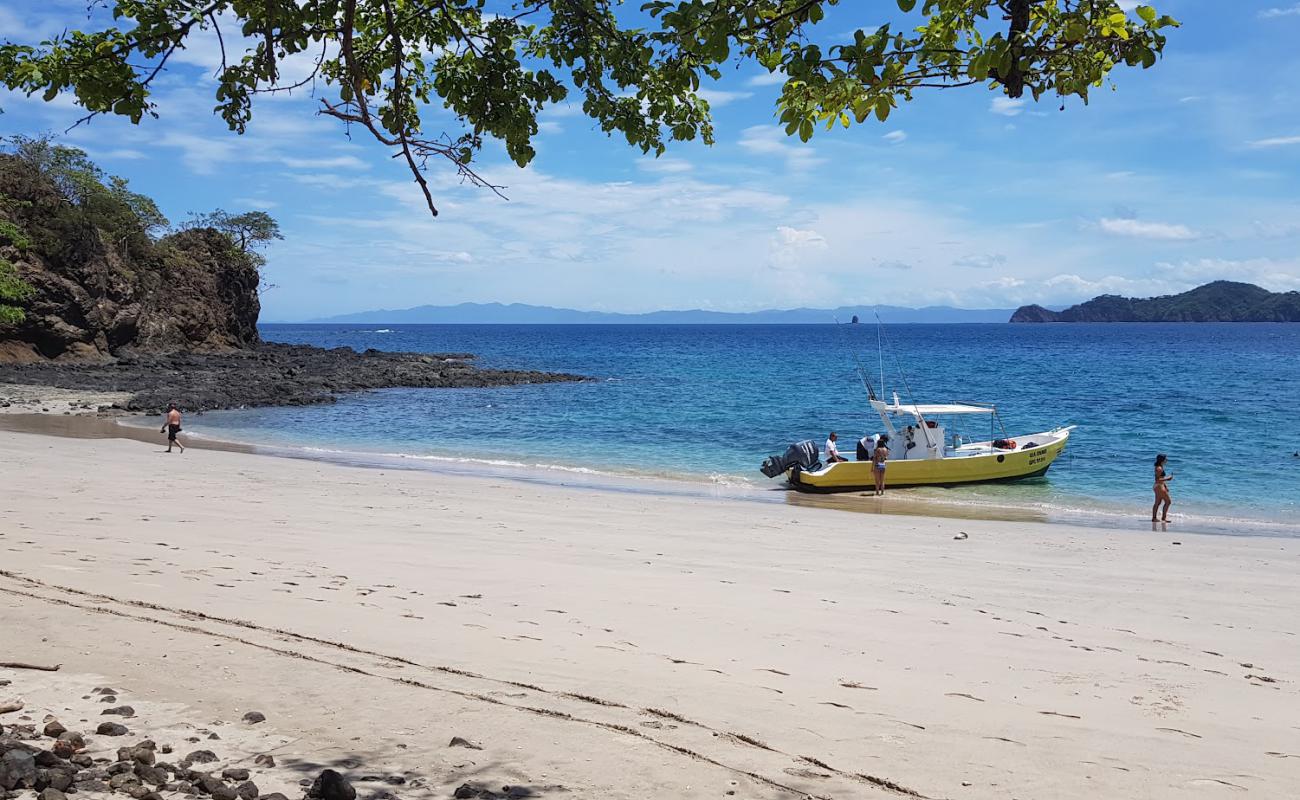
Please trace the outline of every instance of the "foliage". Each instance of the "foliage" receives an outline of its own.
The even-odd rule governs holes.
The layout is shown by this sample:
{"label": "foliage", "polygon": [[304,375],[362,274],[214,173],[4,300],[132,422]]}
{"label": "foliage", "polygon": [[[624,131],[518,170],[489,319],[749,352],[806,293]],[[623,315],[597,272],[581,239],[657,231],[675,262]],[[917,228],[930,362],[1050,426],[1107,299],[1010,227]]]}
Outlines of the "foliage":
{"label": "foliage", "polygon": [[[18,323],[24,319],[24,313],[20,305],[33,295],[35,289],[18,275],[14,264],[0,255],[0,325]],[[17,225],[0,217],[0,246],[9,246],[21,252],[30,246],[30,240]],[[0,194],[0,211],[8,205],[7,198]]]}
{"label": "foliage", "polygon": [[[257,96],[312,85],[323,113],[364,130],[406,160],[433,214],[437,212],[422,172],[429,158],[447,158],[464,178],[487,186],[470,164],[486,137],[499,139],[518,165],[533,160],[538,112],[577,93],[584,111],[608,134],[618,133],[644,152],[663,153],[667,141],[714,138],[708,104],[698,92],[704,79],[720,79],[724,65],[750,61],[785,79],[777,110],[787,132],[807,140],[817,127],[887,118],[892,109],[924,89],[983,85],[1010,97],[1054,95],[1084,99],[1118,66],[1152,67],[1167,43],[1163,30],[1179,23],[1144,5],[1127,14],[1116,0],[912,0],[851,1],[885,23],[837,41],[814,30],[838,0],[646,0],[637,14],[615,0],[266,0],[106,0],[112,23],[95,16],[85,30],[69,30],[39,44],[0,44],[0,84],[50,100],[69,91],[90,114],[114,113],[139,122],[145,114],[156,115],[150,86],[172,56],[204,31],[215,32],[221,45],[219,63],[214,55],[217,109],[231,129],[243,133]],[[439,104],[453,113],[462,130],[434,137],[424,132],[426,108]],[[306,58],[310,73],[298,80],[290,72]]]}
{"label": "foliage", "polygon": [[241,251],[247,252],[272,240],[283,240],[278,223],[268,214],[262,211],[255,211],[238,214],[231,214],[221,209],[205,214],[191,214],[191,220],[183,225],[183,229],[204,228],[213,228],[228,236]]}
{"label": "foliage", "polygon": [[106,176],[83,150],[53,144],[48,137],[13,136],[8,140],[13,154],[37,174],[48,177],[67,201],[84,212],[89,222],[109,235],[113,243],[126,253],[143,251],[148,245],[152,233],[168,226],[168,221],[151,198],[130,190],[127,180],[116,176]]}

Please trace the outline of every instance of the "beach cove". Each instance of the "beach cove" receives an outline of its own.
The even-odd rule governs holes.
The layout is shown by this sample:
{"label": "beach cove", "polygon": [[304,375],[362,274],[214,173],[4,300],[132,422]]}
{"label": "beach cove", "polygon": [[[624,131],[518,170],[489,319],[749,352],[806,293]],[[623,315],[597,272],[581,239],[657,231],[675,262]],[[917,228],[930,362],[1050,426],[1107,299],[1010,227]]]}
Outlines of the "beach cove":
{"label": "beach cove", "polygon": [[[155,446],[119,439],[72,439],[2,432],[7,497],[0,514],[0,601],[6,651],[26,661],[62,663],[61,679],[79,676],[205,720],[236,719],[250,707],[265,711],[281,762],[342,763],[419,773],[421,783],[400,796],[448,797],[461,784],[528,787],[539,797],[1167,797],[1294,796],[1300,789],[1296,563],[1300,542],[1282,538],[1192,536],[1016,522],[843,514],[819,508],[626,493],[206,450],[164,457]],[[0,669],[17,694],[31,674]],[[480,743],[482,751],[447,747],[453,736]]]}

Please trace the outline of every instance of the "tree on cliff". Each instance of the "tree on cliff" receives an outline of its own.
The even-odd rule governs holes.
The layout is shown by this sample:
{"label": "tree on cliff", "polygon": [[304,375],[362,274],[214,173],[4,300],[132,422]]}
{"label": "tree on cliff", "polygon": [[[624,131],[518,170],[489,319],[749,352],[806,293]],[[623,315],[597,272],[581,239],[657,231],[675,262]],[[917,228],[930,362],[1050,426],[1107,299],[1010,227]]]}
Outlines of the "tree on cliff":
{"label": "tree on cliff", "polygon": [[185,224],[184,228],[212,228],[228,235],[241,251],[249,254],[254,248],[274,240],[284,240],[277,221],[264,211],[255,211],[238,214],[231,214],[221,209],[209,213],[192,215],[190,222]]}
{"label": "tree on cliff", "polygon": [[[137,121],[156,112],[150,88],[171,57],[206,31],[221,45],[212,58],[218,111],[233,131],[244,132],[256,97],[311,86],[322,113],[361,129],[406,161],[433,215],[438,213],[422,172],[429,159],[444,159],[468,181],[488,185],[470,164],[486,138],[500,139],[516,164],[531,162],[539,111],[576,93],[584,111],[608,134],[618,133],[641,151],[661,154],[669,140],[714,139],[708,102],[698,94],[703,80],[720,78],[724,64],[753,62],[784,81],[777,111],[787,133],[808,140],[816,127],[880,119],[922,90],[984,85],[1011,98],[1049,94],[1083,99],[1119,65],[1151,67],[1167,43],[1161,30],[1179,23],[1142,4],[1127,12],[1114,0],[852,0],[885,24],[844,35],[818,35],[817,26],[840,0],[646,0],[633,12],[616,0],[276,0],[254,3],[231,0],[107,0],[84,29],[67,31],[39,44],[0,44],[0,84],[50,100],[69,92],[90,116],[111,112]],[[454,114],[459,130],[438,135],[425,132],[422,111],[439,104]]]}

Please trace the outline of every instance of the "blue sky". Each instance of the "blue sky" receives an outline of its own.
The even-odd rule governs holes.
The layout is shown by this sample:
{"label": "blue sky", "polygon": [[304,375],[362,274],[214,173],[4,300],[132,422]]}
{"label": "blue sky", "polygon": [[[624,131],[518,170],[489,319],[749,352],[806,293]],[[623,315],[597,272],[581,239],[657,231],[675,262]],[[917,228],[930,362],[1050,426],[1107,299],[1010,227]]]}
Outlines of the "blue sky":
{"label": "blue sky", "polygon": [[[1162,0],[1153,4],[1183,21],[1155,69],[1115,72],[1116,89],[1097,89],[1090,104],[1014,102],[979,87],[924,95],[888,119],[818,135],[808,144],[784,137],[773,116],[778,87],[754,65],[739,66],[707,91],[716,116],[717,145],[678,144],[657,161],[605,136],[573,105],[544,113],[535,162],[521,171],[493,144],[484,151],[479,170],[506,188],[507,202],[435,168],[429,175],[442,215],[432,220],[408,174],[384,149],[359,136],[349,141],[336,121],[314,115],[315,101],[305,94],[262,101],[246,136],[235,136],[212,113],[214,39],[197,42],[156,85],[161,118],[136,125],[107,117],[62,133],[80,113],[63,97],[51,103],[0,92],[0,135],[51,131],[155,199],[174,222],[191,211],[264,209],[280,220],[286,239],[270,248],[263,320],[292,320],[365,309],[497,300],[616,311],[695,307],[728,310],[869,303],[982,307],[1071,303],[1105,292],[1142,295],[1180,291],[1213,279],[1247,280],[1277,291],[1300,286],[1300,0]],[[32,42],[85,18],[85,2],[0,0],[0,38]],[[828,32],[878,24],[860,0],[848,0],[822,24]]]}

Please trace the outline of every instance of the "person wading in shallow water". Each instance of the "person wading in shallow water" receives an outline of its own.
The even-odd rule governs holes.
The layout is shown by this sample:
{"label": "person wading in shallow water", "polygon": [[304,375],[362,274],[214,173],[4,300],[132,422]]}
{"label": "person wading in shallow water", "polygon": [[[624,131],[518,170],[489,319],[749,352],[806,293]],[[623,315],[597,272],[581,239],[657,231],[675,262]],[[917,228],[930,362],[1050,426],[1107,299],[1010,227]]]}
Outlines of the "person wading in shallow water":
{"label": "person wading in shallow water", "polygon": [[[1167,483],[1173,479],[1173,475],[1165,472],[1164,466],[1168,457],[1163,453],[1157,455],[1154,464],[1154,487],[1155,501],[1152,508],[1152,521],[1169,522],[1168,514],[1172,500]],[[1163,512],[1159,521],[1157,517],[1157,511],[1163,502]]]}
{"label": "person wading in shallow water", "polygon": [[185,448],[178,439],[178,435],[181,430],[181,415],[175,403],[170,403],[168,409],[164,426],[160,429],[160,433],[165,432],[168,434],[168,447],[166,452],[171,453],[173,444],[179,449],[182,454]]}

